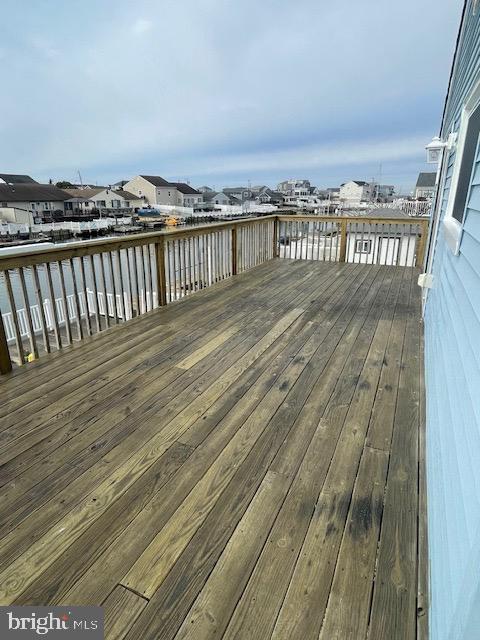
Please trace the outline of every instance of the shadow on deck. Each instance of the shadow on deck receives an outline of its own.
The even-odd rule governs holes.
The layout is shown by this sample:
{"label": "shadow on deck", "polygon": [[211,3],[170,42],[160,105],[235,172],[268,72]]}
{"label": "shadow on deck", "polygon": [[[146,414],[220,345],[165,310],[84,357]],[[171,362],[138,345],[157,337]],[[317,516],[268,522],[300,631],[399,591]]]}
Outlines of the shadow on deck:
{"label": "shadow on deck", "polygon": [[3,488],[0,503],[0,604],[104,604],[108,638],[149,639],[185,638],[298,639],[406,639],[417,637],[418,559],[419,484],[422,480],[422,333],[417,268],[274,260],[251,271],[47,357],[2,381],[0,477]]}

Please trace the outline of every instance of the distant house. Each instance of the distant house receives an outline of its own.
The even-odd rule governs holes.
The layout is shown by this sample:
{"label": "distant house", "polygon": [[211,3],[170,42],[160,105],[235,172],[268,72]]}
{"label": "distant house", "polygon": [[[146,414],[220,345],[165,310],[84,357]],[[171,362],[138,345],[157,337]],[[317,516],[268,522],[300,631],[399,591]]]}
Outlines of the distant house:
{"label": "distant house", "polygon": [[180,206],[187,207],[195,207],[202,202],[203,196],[200,192],[189,185],[185,183],[171,183],[176,187],[177,193],[177,200],[176,204]]}
{"label": "distant house", "polygon": [[325,190],[327,194],[327,198],[333,201],[338,201],[340,198],[340,190],[339,186],[334,188],[328,188]]}
{"label": "distant house", "polygon": [[277,191],[283,194],[291,196],[300,197],[306,196],[311,194],[312,190],[311,184],[309,180],[303,179],[291,179],[280,182],[277,186]]}
{"label": "distant house", "polygon": [[436,185],[436,172],[422,172],[419,173],[414,193],[415,198],[433,198],[435,193]]}
{"label": "distant house", "polygon": [[395,193],[395,189],[394,185],[390,185],[374,184],[374,199],[379,202],[391,202]]}
{"label": "distant house", "polygon": [[159,204],[176,205],[176,188],[166,180],[159,176],[142,175],[138,175],[125,184],[124,188],[138,197],[144,199],[145,203],[151,205]]}
{"label": "distant house", "polygon": [[353,180],[342,184],[340,187],[340,200],[350,204],[372,201],[374,194],[374,185],[364,181],[353,181]]}
{"label": "distant house", "polygon": [[21,174],[4,174],[0,173],[0,184],[39,184],[34,179],[27,175]]}
{"label": "distant house", "polygon": [[252,198],[252,191],[250,188],[243,186],[237,187],[227,187],[223,189],[223,193],[230,197],[232,196],[241,202],[245,201]]}
{"label": "distant house", "polygon": [[[85,203],[80,208],[85,211],[99,210],[107,214],[110,213],[115,214],[116,211],[123,213],[133,212],[134,209],[142,207],[144,203],[143,199],[138,197],[131,193],[122,189],[113,189],[110,187],[101,187],[97,188],[71,189],[64,189],[74,199],[83,198]],[[67,202],[65,206],[66,210],[72,211],[73,205],[81,203]]]}
{"label": "distant house", "polygon": [[267,187],[263,187],[258,194],[256,198],[257,202],[263,204],[267,204],[278,205],[283,204],[284,200],[284,195],[278,191],[274,191]]}
{"label": "distant house", "polygon": [[205,209],[212,208],[216,205],[224,205],[241,204],[241,202],[233,196],[229,196],[222,192],[209,191],[203,193],[203,200]]}
{"label": "distant house", "polygon": [[202,194],[191,186],[185,183],[175,183],[169,182],[160,176],[138,175],[124,185],[125,190],[144,200],[147,205],[163,205],[193,207],[202,202]]}
{"label": "distant house", "polygon": [[[229,196],[222,192],[218,192],[220,193],[216,193],[212,194],[212,198],[210,198],[210,201],[215,204],[222,205],[230,205],[233,199],[234,200],[238,202],[240,201],[233,196]],[[209,194],[208,198],[211,195]]]}
{"label": "distant house", "polygon": [[[0,217],[11,222],[18,222],[31,224],[35,222],[40,222],[45,218],[49,218],[53,212],[59,212],[63,214],[64,210],[64,202],[71,197],[67,192],[49,184],[46,185],[26,182],[26,183],[5,184],[5,183],[0,184]],[[8,209],[12,211],[5,211]]]}

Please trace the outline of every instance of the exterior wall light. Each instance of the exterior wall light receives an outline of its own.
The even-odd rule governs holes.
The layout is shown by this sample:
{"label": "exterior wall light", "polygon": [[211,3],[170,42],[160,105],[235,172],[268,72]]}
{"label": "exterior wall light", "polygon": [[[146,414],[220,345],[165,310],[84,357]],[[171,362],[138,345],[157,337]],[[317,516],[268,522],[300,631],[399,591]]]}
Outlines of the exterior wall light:
{"label": "exterior wall light", "polygon": [[438,164],[441,158],[443,148],[446,146],[446,143],[441,140],[438,136],[435,136],[430,143],[426,146],[427,156],[427,163],[434,164]]}

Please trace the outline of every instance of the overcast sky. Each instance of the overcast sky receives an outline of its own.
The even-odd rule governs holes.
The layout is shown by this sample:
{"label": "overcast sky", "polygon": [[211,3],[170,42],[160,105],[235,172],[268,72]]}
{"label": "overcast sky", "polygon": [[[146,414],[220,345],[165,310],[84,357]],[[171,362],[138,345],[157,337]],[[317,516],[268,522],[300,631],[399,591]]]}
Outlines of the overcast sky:
{"label": "overcast sky", "polygon": [[424,163],[424,146],[438,131],[463,0],[67,0],[2,0],[0,27],[0,171],[27,173],[40,180],[78,180],[79,169],[85,182],[109,183],[141,173],[220,187],[247,182],[273,184],[290,177],[306,177],[319,186],[334,186],[345,180],[379,178],[381,165],[382,181],[410,190],[419,170],[429,169]]}

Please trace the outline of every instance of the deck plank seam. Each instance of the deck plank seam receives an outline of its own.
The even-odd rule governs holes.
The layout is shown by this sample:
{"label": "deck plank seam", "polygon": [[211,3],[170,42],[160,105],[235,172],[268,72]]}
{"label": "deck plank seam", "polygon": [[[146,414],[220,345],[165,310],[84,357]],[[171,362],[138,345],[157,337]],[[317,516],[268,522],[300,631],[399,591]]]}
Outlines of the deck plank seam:
{"label": "deck plank seam", "polygon": [[[395,425],[395,418],[399,396],[399,381],[401,373],[401,368],[403,361],[408,324],[408,317],[406,317],[401,348],[399,372],[395,389],[395,407],[393,417],[393,427],[391,433],[390,443],[388,451],[389,454],[383,494],[382,509],[378,533],[373,576],[371,587],[368,611],[368,619],[366,631],[366,640],[370,639],[371,623],[371,619],[373,611],[373,603],[375,588],[377,577],[380,548],[387,496],[387,491],[389,479],[390,469],[392,458],[392,447]],[[411,314],[411,303],[415,285],[416,285],[415,278],[416,276],[415,271],[412,271],[407,303],[408,313]]]}
{"label": "deck plank seam", "polygon": [[[329,596],[323,613],[323,617],[319,629],[319,635],[321,634],[328,608],[331,592],[331,588],[335,577],[339,556],[349,517],[352,503],[353,495],[357,481],[360,466],[366,447],[365,443],[367,439],[370,422],[378,391],[382,367],[380,367],[378,378],[373,401],[370,410],[370,415],[365,433],[364,445],[360,454],[355,475],[355,479],[350,494],[350,498],[348,508],[346,511],[345,528],[342,534],[342,539],[338,547],[335,562],[335,566],[331,574],[331,578]],[[390,337],[394,324],[395,312],[400,294],[401,288],[401,283],[400,281],[395,299],[395,306],[391,315],[391,322],[388,335],[383,352],[383,359],[385,355]],[[368,637],[371,602],[373,598],[373,587],[374,581],[372,581],[370,594],[369,617],[366,628]],[[385,292],[384,303],[384,308],[395,282],[393,277],[388,292]],[[378,320],[375,331],[372,336],[372,345],[379,326],[380,321],[383,316],[383,311]],[[381,526],[381,521],[380,523],[377,541],[377,553],[380,538]],[[375,450],[374,446],[368,448]],[[387,472],[386,479],[388,476],[388,467]],[[383,518],[383,508],[382,510],[382,520]],[[385,453],[381,450],[377,450],[383,453]]]}
{"label": "deck plank seam", "polygon": [[[364,448],[363,448],[358,460],[357,470],[356,470],[354,483],[349,494],[348,508],[345,509],[346,515],[344,529],[342,533],[342,539],[338,547],[333,569],[331,573],[330,590],[335,576],[339,554],[340,554],[341,546],[344,536],[351,508],[354,490],[358,476],[358,472]],[[372,345],[384,311],[381,312],[376,321],[374,330],[372,332],[371,339],[368,346],[367,355],[368,355]],[[327,472],[327,475],[334,458],[335,454],[348,414],[348,411],[344,418],[342,428],[338,433],[337,443],[333,452]],[[330,592],[323,613],[321,621],[318,630],[318,635],[320,636],[328,610],[328,606],[330,598]],[[382,292],[383,306],[383,311],[385,308],[385,304],[394,283],[396,279],[392,278],[387,291]],[[359,388],[361,373],[356,385],[354,393]],[[321,496],[323,489],[318,495],[316,509]],[[368,426],[365,432],[365,438],[368,431]],[[373,410],[374,401],[371,405]],[[377,395],[377,389],[374,394]],[[380,289],[378,293],[380,295]],[[323,492],[324,496],[325,492]]]}
{"label": "deck plank seam", "polygon": [[[112,590],[111,594],[117,586],[121,586],[121,587],[139,597],[147,603],[151,600],[148,598],[143,594],[137,591],[131,587],[126,585],[121,582],[118,582]],[[109,596],[107,596],[106,600]]]}

